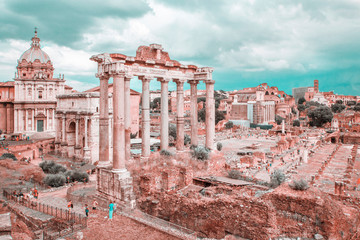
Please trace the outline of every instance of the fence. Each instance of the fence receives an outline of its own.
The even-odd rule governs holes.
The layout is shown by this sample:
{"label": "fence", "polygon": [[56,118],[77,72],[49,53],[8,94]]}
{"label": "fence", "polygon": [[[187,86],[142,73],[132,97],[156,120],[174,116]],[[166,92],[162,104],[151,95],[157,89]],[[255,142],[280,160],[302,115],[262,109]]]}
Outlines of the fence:
{"label": "fence", "polygon": [[4,197],[9,200],[13,201],[20,204],[21,205],[34,210],[53,216],[58,219],[66,220],[68,224],[72,227],[72,231],[74,230],[73,228],[76,224],[80,225],[78,229],[86,228],[87,226],[87,217],[81,214],[73,212],[68,211],[70,210],[55,207],[50,205],[45,204],[35,201],[28,200],[23,198],[24,197],[19,197],[12,194],[6,190],[4,190],[3,193]]}

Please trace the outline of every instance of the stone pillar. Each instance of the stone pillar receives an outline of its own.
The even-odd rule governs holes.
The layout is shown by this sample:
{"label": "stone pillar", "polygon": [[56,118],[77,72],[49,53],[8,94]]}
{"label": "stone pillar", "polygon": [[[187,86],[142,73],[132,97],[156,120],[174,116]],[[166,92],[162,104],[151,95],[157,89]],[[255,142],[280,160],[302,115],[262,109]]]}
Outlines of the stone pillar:
{"label": "stone pillar", "polygon": [[100,114],[99,115],[99,162],[98,166],[101,167],[105,167],[109,165],[109,122],[108,118],[109,114],[108,98],[108,86],[109,76],[107,75],[103,75],[99,77],[100,81],[100,99],[99,110]]}
{"label": "stone pillar", "polygon": [[35,126],[35,109],[32,109],[32,131],[36,131]]}
{"label": "stone pillar", "polygon": [[24,130],[27,131],[28,129],[28,123],[27,125],[28,121],[28,109],[25,109],[25,121]]}
{"label": "stone pillar", "polygon": [[176,148],[178,151],[182,151],[184,148],[184,98],[183,87],[184,81],[180,80],[181,79],[177,79],[173,81],[176,83],[177,87],[177,133],[176,144]]}
{"label": "stone pillar", "polygon": [[45,110],[46,116],[46,130],[44,131],[49,131],[49,110],[47,109]]}
{"label": "stone pillar", "polygon": [[66,141],[65,135],[66,133],[65,129],[66,127],[66,118],[65,113],[62,117],[62,140],[61,138],[62,143],[65,143]]}
{"label": "stone pillar", "polygon": [[14,132],[16,133],[18,130],[18,109],[15,109],[14,112]]}
{"label": "stone pillar", "polygon": [[10,104],[7,104],[7,110],[6,108],[7,112],[7,117],[6,130],[7,134],[11,133],[11,111]]}
{"label": "stone pillar", "polygon": [[189,83],[191,87],[190,100],[191,104],[190,115],[191,135],[191,144],[196,146],[197,144],[198,146],[198,112],[197,93],[197,84],[200,82],[196,80],[189,80],[188,83]]}
{"label": "stone pillar", "polygon": [[113,171],[123,171],[125,168],[125,111],[124,107],[125,103],[125,90],[124,92],[125,86],[125,72],[120,72],[113,75]]}
{"label": "stone pillar", "polygon": [[169,79],[160,78],[157,80],[161,82],[161,122],[160,133],[161,141],[160,146],[161,150],[165,150],[168,149],[169,141],[169,125],[168,106],[168,85]]}
{"label": "stone pillar", "polygon": [[86,115],[84,118],[84,149],[83,147],[84,154],[83,152],[84,156],[84,161],[88,163],[90,163],[90,150],[88,146],[88,118]]}
{"label": "stone pillar", "polygon": [[129,76],[125,76],[124,82],[125,94],[124,104],[125,116],[125,159],[127,163],[130,160],[131,156],[131,136],[130,138],[131,130],[131,110],[130,112],[131,107],[130,88],[130,83],[131,77]]}
{"label": "stone pillar", "polygon": [[78,116],[76,116],[75,127],[75,146],[79,146],[79,122],[80,120]]}
{"label": "stone pillar", "polygon": [[205,121],[206,127],[206,139],[205,146],[210,149],[214,149],[215,131],[215,110],[214,89],[214,85],[215,81],[211,80],[207,81],[205,81],[206,85],[206,117]]}
{"label": "stone pillar", "polygon": [[285,120],[282,120],[282,134],[285,134]]}
{"label": "stone pillar", "polygon": [[86,115],[84,118],[84,148],[88,148],[88,118]]}
{"label": "stone pillar", "polygon": [[142,156],[145,157],[149,157],[150,155],[150,95],[149,84],[152,79],[151,77],[150,77],[143,76],[138,78],[142,81]]}

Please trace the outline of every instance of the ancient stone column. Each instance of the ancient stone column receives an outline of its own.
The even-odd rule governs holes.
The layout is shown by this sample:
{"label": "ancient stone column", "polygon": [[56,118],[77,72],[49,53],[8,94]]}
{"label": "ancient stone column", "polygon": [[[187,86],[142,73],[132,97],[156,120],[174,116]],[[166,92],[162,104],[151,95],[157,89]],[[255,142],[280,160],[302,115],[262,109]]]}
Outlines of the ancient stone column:
{"label": "ancient stone column", "polygon": [[205,81],[206,85],[206,117],[205,121],[206,127],[206,139],[205,146],[210,149],[214,149],[215,129],[215,110],[214,89],[214,85],[215,81],[211,80],[207,81]]}
{"label": "ancient stone column", "polygon": [[176,144],[176,148],[178,151],[182,151],[184,148],[184,98],[183,87],[184,81],[179,79],[175,79],[174,82],[176,83],[177,87],[177,131]]}
{"label": "ancient stone column", "polygon": [[161,82],[161,121],[160,134],[161,139],[160,146],[161,150],[165,150],[168,149],[169,141],[169,135],[168,130],[169,132],[169,128],[168,103],[168,85],[169,79],[160,78],[157,80]]}
{"label": "ancient stone column", "polygon": [[11,133],[12,132],[11,129],[11,111],[9,103],[7,106],[7,122],[6,126],[7,126],[6,130],[7,134]]}
{"label": "ancient stone column", "polygon": [[109,76],[107,75],[103,75],[99,77],[100,79],[100,100],[99,111],[100,111],[99,120],[99,167],[104,167],[108,165],[109,163],[109,122],[108,118],[109,114],[108,97],[108,86]]}
{"label": "ancient stone column", "polygon": [[35,124],[35,109],[32,109],[32,131],[36,131]]}
{"label": "ancient stone column", "polygon": [[197,94],[197,84],[200,82],[196,80],[189,80],[188,83],[189,83],[191,87],[190,100],[191,104],[190,115],[191,135],[191,144],[196,146],[197,144],[198,146],[198,113]]}
{"label": "ancient stone column", "polygon": [[14,112],[14,132],[16,133],[18,130],[18,119],[19,121],[18,116],[17,112],[18,114],[18,109],[15,109]]}
{"label": "ancient stone column", "polygon": [[130,138],[131,130],[131,114],[130,107],[131,109],[130,92],[130,84],[131,76],[125,76],[124,89],[125,87],[125,97],[124,101],[125,107],[124,105],[125,115],[125,158],[127,163],[130,160],[131,156],[131,151],[130,153],[131,145],[131,136]]}
{"label": "ancient stone column", "polygon": [[88,118],[89,117],[85,116],[84,121],[84,148],[88,148]]}
{"label": "ancient stone column", "polygon": [[119,72],[113,75],[113,171],[124,171],[125,167],[125,111],[124,107],[125,103],[125,72]]}
{"label": "ancient stone column", "polygon": [[142,82],[142,156],[145,157],[149,157],[150,155],[150,95],[149,84],[152,78],[144,76],[139,77],[139,78]]}
{"label": "ancient stone column", "polygon": [[65,135],[66,131],[65,132],[66,124],[66,118],[65,113],[62,117],[62,141],[61,139],[62,143],[65,143],[66,141]]}
{"label": "ancient stone column", "polygon": [[80,120],[78,116],[76,116],[75,127],[75,147],[79,146],[79,120]]}
{"label": "ancient stone column", "polygon": [[27,118],[28,120],[28,109],[25,109],[25,121],[24,130],[27,131],[28,129]]}

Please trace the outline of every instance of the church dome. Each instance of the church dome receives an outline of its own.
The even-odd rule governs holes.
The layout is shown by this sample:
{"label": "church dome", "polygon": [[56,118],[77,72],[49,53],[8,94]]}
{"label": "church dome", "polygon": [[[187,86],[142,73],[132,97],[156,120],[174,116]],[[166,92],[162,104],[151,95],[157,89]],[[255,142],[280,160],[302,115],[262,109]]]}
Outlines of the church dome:
{"label": "church dome", "polygon": [[35,35],[32,39],[31,48],[24,52],[21,56],[19,60],[19,62],[23,62],[21,61],[25,60],[29,63],[33,63],[35,60],[39,60],[41,64],[42,63],[46,63],[45,64],[49,61],[51,61],[47,53],[44,52],[40,47],[40,40],[37,36],[37,31],[35,31]]}

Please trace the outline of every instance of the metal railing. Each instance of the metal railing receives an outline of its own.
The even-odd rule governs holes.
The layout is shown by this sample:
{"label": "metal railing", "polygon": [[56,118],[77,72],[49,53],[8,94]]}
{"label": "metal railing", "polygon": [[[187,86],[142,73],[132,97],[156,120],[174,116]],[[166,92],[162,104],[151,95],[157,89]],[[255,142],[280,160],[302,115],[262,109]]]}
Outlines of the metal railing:
{"label": "metal railing", "polygon": [[[87,227],[87,217],[81,214],[69,211],[69,210],[56,207],[46,204],[41,203],[36,201],[25,199],[22,197],[16,196],[8,191],[7,190],[3,190],[3,194],[6,199],[12,201],[26,207],[43,213],[54,217],[58,219],[61,219],[67,221],[67,222],[71,228],[72,232],[74,229],[74,225],[78,225],[80,226],[76,229],[82,229]],[[44,231],[44,235],[46,235],[46,231]],[[49,237],[45,239],[51,239],[51,237]]]}

